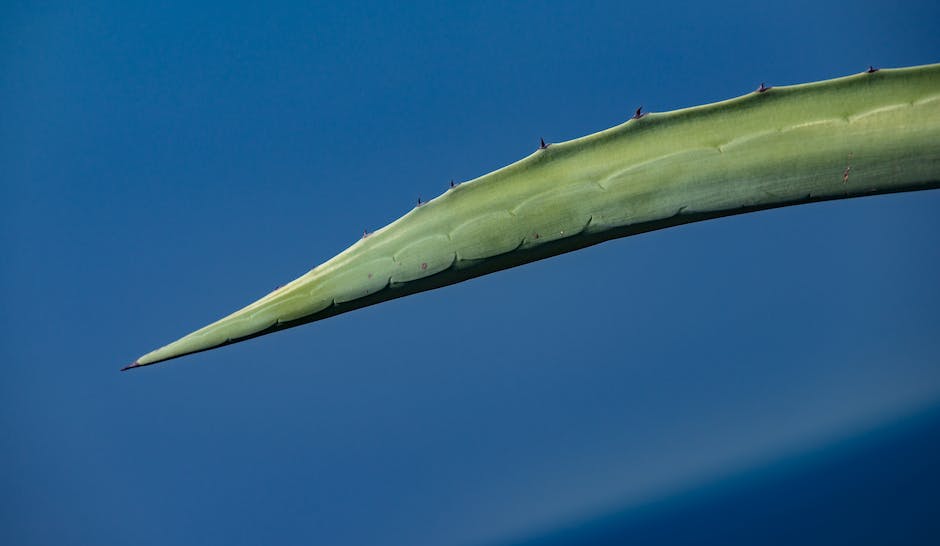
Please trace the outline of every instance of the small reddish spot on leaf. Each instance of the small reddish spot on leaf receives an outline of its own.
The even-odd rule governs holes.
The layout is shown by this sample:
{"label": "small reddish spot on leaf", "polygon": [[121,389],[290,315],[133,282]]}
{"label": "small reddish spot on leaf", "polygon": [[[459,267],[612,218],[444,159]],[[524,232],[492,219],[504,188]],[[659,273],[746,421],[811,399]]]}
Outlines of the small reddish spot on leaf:
{"label": "small reddish spot on leaf", "polygon": [[424,270],[426,270],[428,266],[427,263],[422,263],[421,265],[421,269]]}

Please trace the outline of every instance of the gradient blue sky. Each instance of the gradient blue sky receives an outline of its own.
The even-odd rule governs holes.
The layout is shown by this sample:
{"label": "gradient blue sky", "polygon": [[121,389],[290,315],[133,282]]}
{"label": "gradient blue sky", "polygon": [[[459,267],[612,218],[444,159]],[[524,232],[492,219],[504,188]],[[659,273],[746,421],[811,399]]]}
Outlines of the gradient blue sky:
{"label": "gradient blue sky", "polygon": [[661,500],[766,465],[802,459],[867,431],[905,421],[940,404],[940,192],[932,191],[782,209],[676,228],[623,240],[133,373],[116,372],[139,355],[254,300],[408,211],[418,197],[433,198],[453,180],[471,179],[529,154],[539,142],[569,140],[622,122],[639,106],[658,112],[737,96],[758,87],[832,78],[866,69],[940,62],[937,2],[560,3],[542,2],[343,5],[168,2],[153,8],[125,2],[5,2],[0,9],[0,436],[0,542],[7,544],[498,544]]}

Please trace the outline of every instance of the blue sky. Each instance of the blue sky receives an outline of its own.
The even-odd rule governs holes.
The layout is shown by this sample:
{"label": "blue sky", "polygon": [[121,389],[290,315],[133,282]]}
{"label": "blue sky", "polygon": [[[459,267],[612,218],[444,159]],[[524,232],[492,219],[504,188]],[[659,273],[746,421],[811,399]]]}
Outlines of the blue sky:
{"label": "blue sky", "polygon": [[691,225],[629,238],[132,373],[116,371],[140,355],[256,299],[408,211],[415,201],[526,156],[539,142],[572,139],[622,122],[636,109],[663,111],[737,96],[758,87],[826,79],[866,69],[940,62],[935,2],[649,4],[537,2],[451,6],[441,3],[340,6],[166,3],[158,8],[125,3],[5,3],[0,12],[0,347],[0,538],[8,544],[500,544],[664,499],[753,470],[803,458],[880,427],[908,421],[940,404],[938,191],[794,207]]}

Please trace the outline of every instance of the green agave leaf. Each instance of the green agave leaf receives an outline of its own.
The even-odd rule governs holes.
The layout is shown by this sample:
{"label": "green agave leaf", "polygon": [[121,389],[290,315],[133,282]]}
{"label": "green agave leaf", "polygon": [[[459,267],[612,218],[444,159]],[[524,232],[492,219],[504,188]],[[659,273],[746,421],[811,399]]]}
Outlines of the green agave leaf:
{"label": "green agave leaf", "polygon": [[139,367],[233,343],[418,292],[429,290],[613,239],[682,224],[770,208],[883,193],[930,189],[940,186],[940,64],[898,69],[875,70],[832,80],[785,87],[761,88],[744,96],[712,104],[669,112],[640,115],[616,127],[567,142],[545,146],[518,162],[456,187],[363,239],[330,260],[239,311],[145,355],[124,369]]}

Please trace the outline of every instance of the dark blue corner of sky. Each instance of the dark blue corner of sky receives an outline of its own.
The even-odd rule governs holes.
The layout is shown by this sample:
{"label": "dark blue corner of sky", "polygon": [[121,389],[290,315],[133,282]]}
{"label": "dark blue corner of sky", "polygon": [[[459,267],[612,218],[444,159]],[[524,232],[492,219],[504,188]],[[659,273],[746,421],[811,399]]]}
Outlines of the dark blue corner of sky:
{"label": "dark blue corner of sky", "polygon": [[798,543],[937,544],[940,474],[940,193],[932,191],[794,207],[674,228],[618,241],[132,373],[117,372],[134,358],[240,307],[304,272],[449,186],[528,155],[540,141],[564,141],[619,124],[635,110],[664,111],[738,96],[758,87],[824,79],[876,68],[940,62],[937,2],[542,2],[386,3],[2,2],[0,18],[0,543],[21,545],[490,544],[691,543]]}

